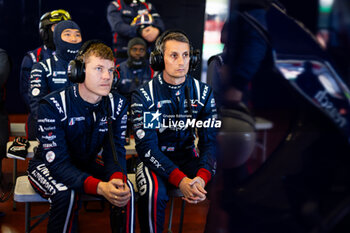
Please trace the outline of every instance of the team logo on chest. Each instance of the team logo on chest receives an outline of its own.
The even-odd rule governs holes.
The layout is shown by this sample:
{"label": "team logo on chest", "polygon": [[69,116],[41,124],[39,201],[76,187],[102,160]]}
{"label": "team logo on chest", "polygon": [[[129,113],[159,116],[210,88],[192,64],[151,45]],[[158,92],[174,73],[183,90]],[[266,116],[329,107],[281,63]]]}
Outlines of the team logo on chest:
{"label": "team logo on chest", "polygon": [[100,121],[99,126],[103,126],[103,125],[107,124],[107,117],[102,117]]}
{"label": "team logo on chest", "polygon": [[161,108],[164,104],[171,104],[171,100],[160,100],[162,101],[158,101],[157,106],[157,108]]}
{"label": "team logo on chest", "polygon": [[85,117],[81,116],[82,117],[73,117],[69,119],[69,124],[70,126],[75,125],[76,122],[83,121],[85,120]]}

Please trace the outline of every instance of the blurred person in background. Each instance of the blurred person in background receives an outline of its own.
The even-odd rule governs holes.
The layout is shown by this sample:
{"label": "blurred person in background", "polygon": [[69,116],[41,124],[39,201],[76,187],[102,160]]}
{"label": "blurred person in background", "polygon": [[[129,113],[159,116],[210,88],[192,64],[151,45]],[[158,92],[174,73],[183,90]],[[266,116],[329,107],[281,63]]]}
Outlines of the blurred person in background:
{"label": "blurred person in background", "polygon": [[124,96],[130,102],[131,98],[131,94],[134,90],[140,86],[153,78],[154,71],[150,66],[146,55],[147,47],[146,43],[142,38],[137,37],[130,40],[128,44],[128,59],[125,61],[117,65],[120,73],[120,79],[118,83],[117,88],[118,92]]}
{"label": "blurred person in background", "polygon": [[208,83],[212,85],[215,97],[218,104],[218,112],[223,125],[219,131],[217,139],[218,147],[217,155],[218,159],[218,164],[217,175],[214,181],[216,185],[212,185],[209,193],[211,198],[211,203],[207,219],[206,232],[232,232],[229,225],[233,221],[230,208],[232,199],[229,195],[231,189],[243,182],[248,178],[249,174],[247,166],[247,162],[251,156],[256,144],[255,121],[252,109],[255,103],[252,103],[252,91],[251,85],[255,79],[264,79],[262,70],[265,69],[264,64],[267,57],[268,47],[267,43],[257,30],[246,18],[252,19],[257,23],[266,28],[267,23],[265,17],[270,4],[270,0],[232,0],[231,5],[232,11],[229,19],[223,26],[221,38],[225,45],[223,53],[213,56],[208,62]]}
{"label": "blurred person in background", "polygon": [[160,16],[157,12],[155,8],[151,3],[143,2],[136,0],[117,0],[110,3],[107,9],[107,19],[111,28],[113,39],[113,49],[116,59],[116,63],[118,64],[128,59],[127,51],[127,47],[129,40],[137,36],[142,38],[149,43],[153,43],[164,29],[164,24]]}
{"label": "blurred person in background", "polygon": [[348,55],[350,52],[350,1],[346,0],[336,0],[332,1],[320,1],[320,14],[319,19],[318,32],[316,36],[321,45],[328,51],[335,63],[336,68],[344,82],[349,86],[350,82],[350,56]]}

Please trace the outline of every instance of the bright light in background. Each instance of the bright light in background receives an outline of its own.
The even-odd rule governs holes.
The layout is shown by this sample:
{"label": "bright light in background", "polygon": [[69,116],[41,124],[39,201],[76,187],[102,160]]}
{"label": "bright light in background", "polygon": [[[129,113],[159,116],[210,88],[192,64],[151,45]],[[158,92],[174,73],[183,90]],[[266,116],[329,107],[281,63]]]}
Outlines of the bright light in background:
{"label": "bright light in background", "polygon": [[333,4],[334,0],[320,0],[320,5],[323,6],[331,6]]}
{"label": "bright light in background", "polygon": [[202,60],[202,81],[206,82],[207,60],[212,56],[218,54],[222,52],[224,46],[220,43],[221,34],[221,30],[226,19],[228,14],[229,2],[228,0],[206,0],[205,21],[205,25],[203,41]]}
{"label": "bright light in background", "polygon": [[226,19],[228,11],[228,0],[208,0],[206,4],[206,15],[204,35],[203,48],[203,59],[209,59],[211,56],[222,52],[223,46],[220,41],[221,35],[221,30]]}
{"label": "bright light in background", "polygon": [[228,1],[226,0],[208,0],[206,3],[206,14],[223,14],[227,15],[228,7]]}
{"label": "bright light in background", "polygon": [[322,12],[326,12],[324,13],[330,12],[331,9],[333,4],[334,0],[319,0],[320,6],[320,11]]}

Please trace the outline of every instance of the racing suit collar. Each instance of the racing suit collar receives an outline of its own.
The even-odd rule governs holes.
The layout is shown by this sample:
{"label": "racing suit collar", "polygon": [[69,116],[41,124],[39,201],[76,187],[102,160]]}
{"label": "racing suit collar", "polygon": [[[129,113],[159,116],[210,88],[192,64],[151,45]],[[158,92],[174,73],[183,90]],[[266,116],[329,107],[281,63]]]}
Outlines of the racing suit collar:
{"label": "racing suit collar", "polygon": [[81,107],[86,109],[90,111],[93,111],[99,109],[99,108],[102,104],[101,103],[103,99],[103,97],[101,101],[100,101],[94,104],[89,103],[84,100],[80,95],[78,89],[78,84],[74,84],[73,89],[74,96],[76,101],[79,104],[76,106],[81,106]]}
{"label": "racing suit collar", "polygon": [[163,71],[162,73],[158,75],[158,80],[161,85],[165,85],[169,88],[167,89],[176,90],[181,89],[186,84],[188,79],[186,74],[186,78],[184,82],[180,84],[176,85],[170,84],[165,81],[163,75]]}

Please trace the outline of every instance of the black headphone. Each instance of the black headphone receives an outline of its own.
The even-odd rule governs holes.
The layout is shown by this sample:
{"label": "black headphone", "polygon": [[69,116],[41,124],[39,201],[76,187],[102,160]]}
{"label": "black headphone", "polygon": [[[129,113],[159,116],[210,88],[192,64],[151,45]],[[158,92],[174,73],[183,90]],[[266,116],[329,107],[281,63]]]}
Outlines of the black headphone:
{"label": "black headphone", "polygon": [[[104,43],[103,41],[99,40],[89,40],[84,43],[81,47],[76,56],[75,59],[70,61],[68,67],[68,72],[67,72],[69,80],[74,83],[83,83],[85,79],[85,64],[83,60],[81,60],[81,58],[88,49],[94,44],[98,44],[100,43],[105,45],[109,47],[109,46]],[[113,80],[115,80],[115,78],[119,77],[118,72],[116,69],[114,72]]]}
{"label": "black headphone", "polygon": [[[161,71],[165,69],[164,63],[164,59],[163,54],[161,50],[161,48],[163,44],[164,38],[168,35],[172,33],[180,33],[186,37],[188,40],[188,37],[184,31],[176,29],[174,30],[168,30],[162,33],[158,39],[157,38],[156,45],[154,51],[151,52],[149,60],[151,66],[153,70],[157,71]],[[190,57],[189,72],[194,71],[199,63],[200,63],[200,50],[198,49],[193,49],[193,48],[190,42]]]}

